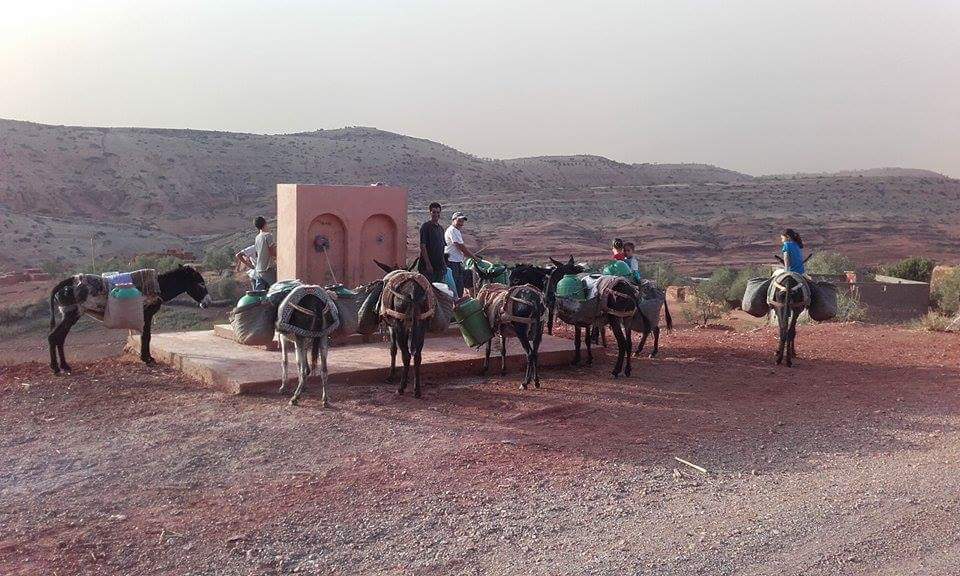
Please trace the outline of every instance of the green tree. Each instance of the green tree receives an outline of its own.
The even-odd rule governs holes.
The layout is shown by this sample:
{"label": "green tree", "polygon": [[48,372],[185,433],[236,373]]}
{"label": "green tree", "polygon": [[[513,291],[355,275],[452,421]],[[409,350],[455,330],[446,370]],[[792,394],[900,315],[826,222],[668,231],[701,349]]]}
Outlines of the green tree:
{"label": "green tree", "polygon": [[219,248],[213,248],[206,251],[203,261],[203,265],[206,270],[214,271],[219,275],[225,270],[229,269],[233,264],[233,253],[228,247],[221,247]]}
{"label": "green tree", "polygon": [[812,274],[837,275],[855,269],[855,264],[851,259],[839,253],[833,252],[818,252],[812,256],[805,266],[806,272]]}
{"label": "green tree", "polygon": [[933,294],[933,299],[940,310],[948,314],[956,314],[960,308],[960,268],[958,268],[938,282],[936,289]]}
{"label": "green tree", "polygon": [[727,290],[725,298],[728,302],[740,302],[746,290],[747,283],[751,278],[760,277],[769,277],[771,272],[769,267],[756,266],[744,268],[739,271]]}
{"label": "green tree", "polygon": [[659,261],[647,262],[641,261],[639,267],[642,277],[648,279],[655,281],[659,286],[664,287],[674,285],[685,285],[690,284],[690,280],[678,272],[673,264],[669,262]]}
{"label": "green tree", "polygon": [[929,282],[931,278],[932,272],[936,265],[936,261],[921,257],[911,257],[899,261],[895,263],[886,265],[880,267],[880,273],[908,280],[912,280],[922,282]]}

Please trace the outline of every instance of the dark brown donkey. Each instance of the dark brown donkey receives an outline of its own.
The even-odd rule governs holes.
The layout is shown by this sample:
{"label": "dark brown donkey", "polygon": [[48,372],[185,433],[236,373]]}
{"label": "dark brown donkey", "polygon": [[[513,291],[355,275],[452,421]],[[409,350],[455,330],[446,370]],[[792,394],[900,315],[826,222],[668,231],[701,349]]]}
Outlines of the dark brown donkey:
{"label": "dark brown donkey", "polygon": [[391,367],[387,382],[393,383],[396,372],[396,357],[399,349],[402,358],[403,370],[397,393],[402,395],[407,387],[411,358],[414,366],[414,396],[419,399],[422,395],[420,369],[425,336],[432,316],[436,311],[436,303],[430,283],[425,276],[413,271],[416,265],[416,260],[406,269],[399,269],[375,260],[376,264],[386,273],[379,311],[381,321],[388,327],[390,337]]}
{"label": "dark brown donkey", "polygon": [[[65,359],[64,342],[71,328],[84,313],[97,317],[97,311],[94,303],[99,294],[91,294],[91,286],[102,287],[102,282],[87,282],[87,278],[99,281],[99,277],[88,275],[78,275],[61,281],[52,290],[50,296],[50,332],[48,336],[50,355],[50,367],[55,374],[72,371]],[[191,267],[181,265],[174,269],[157,276],[160,291],[159,298],[144,300],[144,324],[141,334],[141,345],[140,356],[142,361],[149,364],[154,361],[150,353],[151,329],[153,316],[160,310],[162,304],[174,299],[181,294],[186,293],[204,308],[211,302],[203,277],[198,271]],[[63,316],[57,324],[55,310],[58,305]],[[100,302],[105,298],[105,294],[100,294]]]}

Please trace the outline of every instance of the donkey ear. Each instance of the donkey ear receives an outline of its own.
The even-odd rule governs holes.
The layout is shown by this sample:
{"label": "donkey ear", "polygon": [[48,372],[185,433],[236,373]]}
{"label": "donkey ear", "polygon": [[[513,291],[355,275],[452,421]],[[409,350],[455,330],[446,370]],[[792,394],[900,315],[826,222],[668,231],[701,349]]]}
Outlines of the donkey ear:
{"label": "donkey ear", "polygon": [[551,257],[548,259],[555,265],[553,266],[560,267],[564,265],[560,262]]}
{"label": "donkey ear", "polygon": [[385,273],[389,273],[395,270],[395,268],[386,264],[380,262],[375,259],[374,260],[375,264],[382,269]]}
{"label": "donkey ear", "polygon": [[575,265],[574,257],[571,255],[570,255],[568,263],[568,265],[572,266]]}

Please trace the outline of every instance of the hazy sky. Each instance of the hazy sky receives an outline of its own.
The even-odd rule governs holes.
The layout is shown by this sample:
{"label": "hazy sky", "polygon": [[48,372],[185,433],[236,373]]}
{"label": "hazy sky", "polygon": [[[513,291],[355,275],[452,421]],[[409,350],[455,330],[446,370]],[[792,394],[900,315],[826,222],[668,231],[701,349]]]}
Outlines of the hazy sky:
{"label": "hazy sky", "polygon": [[492,157],[588,153],[628,162],[704,162],[756,174],[886,166],[927,167],[960,178],[960,0],[559,1],[494,0],[468,1],[99,0],[0,0],[0,117],[73,125],[175,127],[273,133],[364,125],[435,140],[478,155]]}

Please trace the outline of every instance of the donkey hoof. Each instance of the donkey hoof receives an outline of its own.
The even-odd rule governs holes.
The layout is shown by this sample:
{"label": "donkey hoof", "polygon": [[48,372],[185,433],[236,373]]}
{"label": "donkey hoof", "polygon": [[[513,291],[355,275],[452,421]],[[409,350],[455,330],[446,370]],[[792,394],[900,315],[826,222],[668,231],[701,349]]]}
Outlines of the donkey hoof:
{"label": "donkey hoof", "polygon": [[323,408],[327,408],[331,407],[331,403],[326,399],[324,399],[322,403]]}
{"label": "donkey hoof", "polygon": [[292,406],[297,406],[299,403],[299,399],[296,397],[294,397],[290,399],[289,404]]}
{"label": "donkey hoof", "polygon": [[141,358],[141,359],[145,364],[150,365],[154,365],[156,362],[154,358],[152,357],[148,357],[146,358]]}
{"label": "donkey hoof", "polygon": [[61,371],[59,367],[60,366],[57,366],[51,365],[51,369],[55,376],[56,375],[60,375]]}
{"label": "donkey hoof", "polygon": [[541,387],[541,383],[539,380],[535,380],[534,383],[535,388],[539,389]]}
{"label": "donkey hoof", "polygon": [[632,371],[629,369],[625,369],[627,370],[624,370],[623,374],[625,377],[629,377],[632,375]]}
{"label": "donkey hoof", "polygon": [[529,386],[525,383],[522,383],[519,387],[520,390],[526,390],[528,387]]}
{"label": "donkey hoof", "polygon": [[414,393],[414,397],[418,399],[422,398],[422,393],[419,391],[415,391]]}

